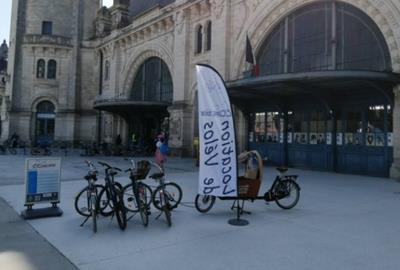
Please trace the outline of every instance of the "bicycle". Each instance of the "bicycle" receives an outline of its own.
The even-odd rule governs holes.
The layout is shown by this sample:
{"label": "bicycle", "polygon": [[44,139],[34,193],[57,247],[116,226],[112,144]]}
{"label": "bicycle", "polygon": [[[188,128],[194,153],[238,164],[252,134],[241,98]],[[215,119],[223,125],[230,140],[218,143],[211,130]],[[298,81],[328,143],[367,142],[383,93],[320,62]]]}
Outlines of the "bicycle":
{"label": "bicycle", "polygon": [[13,155],[15,155],[17,154],[16,143],[9,139],[7,140],[5,140],[1,146],[0,144],[0,154],[7,154],[7,152]]}
{"label": "bicycle", "polygon": [[98,172],[92,162],[86,160],[85,162],[89,168],[88,174],[84,176],[84,179],[88,181],[88,185],[84,188],[76,195],[74,205],[75,209],[78,213],[86,218],[80,226],[82,227],[88,220],[90,218],[92,218],[93,228],[94,233],[98,232],[97,231],[97,216],[99,212],[98,207],[99,206],[98,201],[98,197],[99,191],[105,187],[101,185],[96,184]]}
{"label": "bicycle", "polygon": [[[98,204],[102,201],[106,201],[108,202],[102,209],[99,204],[98,208],[101,210],[101,214],[105,216],[114,215],[116,216],[118,224],[121,230],[125,230],[127,223],[126,213],[122,193],[122,185],[115,181],[114,182],[114,177],[117,173],[117,171],[121,172],[122,170],[116,167],[113,167],[104,162],[98,162],[101,166],[105,167],[105,184],[104,188],[100,191],[99,196]],[[112,210],[106,210],[108,205]]]}
{"label": "bicycle", "polygon": [[164,170],[157,164],[153,162],[150,163],[160,171],[151,175],[150,178],[151,178],[159,182],[158,187],[154,191],[152,195],[152,202],[155,207],[162,212],[160,214],[156,219],[164,212],[166,216],[168,226],[172,226],[171,215],[171,211],[176,208],[177,208],[182,199],[182,190],[179,185],[173,182],[166,182],[165,177]]}
{"label": "bicycle", "polygon": [[[239,200],[243,201],[241,208],[238,202],[237,207],[240,212],[245,212],[243,209],[244,201],[247,200],[254,202],[254,200],[264,200],[267,202],[275,201],[280,208],[287,210],[293,208],[299,202],[301,188],[297,182],[298,175],[285,175],[285,172],[289,169],[284,167],[278,167],[277,169],[279,172],[269,190],[262,196],[257,196],[262,178],[262,172],[263,168],[262,164],[262,160],[259,154],[255,151],[251,151],[247,154],[254,155],[259,163],[256,175],[257,175],[257,179],[248,179],[244,177],[239,177],[238,184],[239,182],[239,192],[238,196],[230,197],[218,197],[222,200],[232,200],[234,201],[231,208],[233,210],[235,203]],[[198,211],[202,213],[207,213],[213,206],[217,197],[210,195],[202,195],[198,194],[195,199],[195,206]],[[246,192],[241,193],[242,189]]]}
{"label": "bicycle", "polygon": [[[148,218],[150,206],[151,201],[148,201],[148,196],[151,195],[151,188],[139,180],[145,179],[150,168],[150,165],[148,161],[139,161],[137,167],[135,161],[131,158],[131,168],[125,171],[130,173],[129,177],[131,181],[131,183],[125,186],[122,191],[124,203],[125,207],[127,211],[135,213],[139,212],[141,217],[142,222],[145,227],[147,227],[149,221]],[[128,220],[134,216],[133,214]]]}

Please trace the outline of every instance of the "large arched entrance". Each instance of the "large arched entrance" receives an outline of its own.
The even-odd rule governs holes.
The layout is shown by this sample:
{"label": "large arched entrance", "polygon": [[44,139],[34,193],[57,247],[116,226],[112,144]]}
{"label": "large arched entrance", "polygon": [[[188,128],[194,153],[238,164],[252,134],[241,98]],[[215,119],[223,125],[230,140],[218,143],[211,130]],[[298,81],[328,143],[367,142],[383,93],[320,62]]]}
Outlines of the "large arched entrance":
{"label": "large arched entrance", "polygon": [[167,66],[162,59],[155,57],[151,57],[142,64],[136,74],[130,94],[132,101],[141,102],[146,102],[163,103],[162,107],[155,104],[138,116],[134,110],[126,116],[129,123],[129,129],[130,135],[134,133],[141,137],[147,138],[147,140],[153,140],[159,131],[167,129],[168,115],[165,104],[171,105],[173,97],[173,87],[171,75]]}
{"label": "large arched entrance", "polygon": [[127,98],[118,98],[105,100],[96,103],[95,108],[116,114],[124,118],[127,125],[125,130],[128,143],[132,142],[133,136],[138,144],[152,146],[157,133],[161,131],[168,132],[168,119],[169,115],[167,108],[172,104],[173,96],[173,87],[172,78],[168,67],[162,59],[158,57],[150,57],[139,66],[129,93],[125,93]]}
{"label": "large arched entrance", "polygon": [[392,71],[389,49],[382,34],[376,25],[366,14],[350,5],[334,1],[321,1],[301,8],[286,16],[267,36],[256,57],[260,70],[260,77],[241,80],[230,83],[230,91],[238,106],[247,112],[249,124],[248,143],[250,148],[259,150],[275,164],[285,164],[291,166],[351,173],[387,176],[393,158],[392,135],[393,85],[400,81]]}

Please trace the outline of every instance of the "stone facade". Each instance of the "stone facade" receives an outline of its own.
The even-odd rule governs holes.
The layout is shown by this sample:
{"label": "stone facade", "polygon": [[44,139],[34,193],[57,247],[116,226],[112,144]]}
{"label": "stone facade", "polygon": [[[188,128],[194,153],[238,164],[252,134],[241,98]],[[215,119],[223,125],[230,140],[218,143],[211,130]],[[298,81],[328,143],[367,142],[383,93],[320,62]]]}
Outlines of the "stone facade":
{"label": "stone facade", "polygon": [[[168,109],[170,117],[170,147],[178,153],[189,155],[192,151],[192,139],[197,135],[196,88],[195,63],[205,63],[214,66],[226,80],[240,79],[246,69],[245,56],[245,41],[248,34],[256,53],[277,23],[285,16],[297,9],[319,0],[231,0],[176,0],[164,6],[156,6],[129,18],[128,1],[115,1],[114,7],[99,9],[99,0],[75,0],[53,1],[46,0],[26,1],[19,0],[13,2],[13,16],[11,52],[13,56],[9,68],[11,79],[6,92],[11,96],[10,132],[17,131],[25,141],[34,137],[35,107],[42,100],[51,100],[56,106],[55,140],[111,140],[120,133],[125,141],[129,140],[127,124],[119,115],[105,112],[100,114],[93,109],[94,102],[108,99],[119,100],[128,99],[136,73],[145,60],[155,56],[161,58],[169,68],[173,81],[173,103]],[[396,0],[342,0],[369,15],[383,34],[390,50],[393,72],[400,72],[400,2]],[[394,154],[395,160],[392,170],[392,176],[400,177],[400,140],[399,133],[398,90],[395,90],[394,137]],[[57,80],[35,79],[36,64],[38,59],[55,59],[57,63]],[[203,30],[209,21],[212,25],[212,43],[211,50],[195,53],[196,31],[201,24]],[[246,141],[246,124],[241,112],[237,111],[239,141],[242,148]],[[41,36],[42,21],[53,21],[54,36]],[[109,80],[105,81],[102,75],[105,60],[109,63]]]}
{"label": "stone facade", "polygon": [[8,106],[8,100],[6,97],[5,88],[7,79],[7,68],[8,50],[8,46],[5,40],[4,40],[0,47],[0,135],[2,132],[6,127],[3,127],[3,122],[4,124],[7,120],[8,114],[7,110]]}

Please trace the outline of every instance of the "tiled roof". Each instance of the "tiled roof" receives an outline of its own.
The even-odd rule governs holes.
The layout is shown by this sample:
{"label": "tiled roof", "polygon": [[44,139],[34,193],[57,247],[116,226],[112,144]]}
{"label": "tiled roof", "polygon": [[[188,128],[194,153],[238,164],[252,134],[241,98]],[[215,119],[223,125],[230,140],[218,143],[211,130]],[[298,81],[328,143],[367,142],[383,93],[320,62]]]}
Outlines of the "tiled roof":
{"label": "tiled roof", "polygon": [[130,3],[130,15],[134,17],[135,16],[158,5],[162,7],[174,2],[176,0],[131,0]]}

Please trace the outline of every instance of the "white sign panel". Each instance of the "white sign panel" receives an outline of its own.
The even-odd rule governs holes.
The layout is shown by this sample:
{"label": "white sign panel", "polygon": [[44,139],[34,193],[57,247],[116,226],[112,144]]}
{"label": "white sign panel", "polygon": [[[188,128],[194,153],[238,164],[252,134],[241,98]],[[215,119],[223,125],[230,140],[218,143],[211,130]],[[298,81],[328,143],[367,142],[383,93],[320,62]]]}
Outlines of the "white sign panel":
{"label": "white sign panel", "polygon": [[25,185],[26,189],[25,204],[30,205],[40,203],[58,203],[60,198],[60,190],[61,160],[53,158],[54,159],[46,158],[32,158],[30,159],[26,159],[25,166]]}
{"label": "white sign panel", "polygon": [[200,151],[199,194],[219,196],[237,196],[237,175],[236,144],[234,124],[231,106],[224,82],[221,77],[215,70],[208,66],[202,65],[197,65],[198,94],[199,110],[199,125]]}

